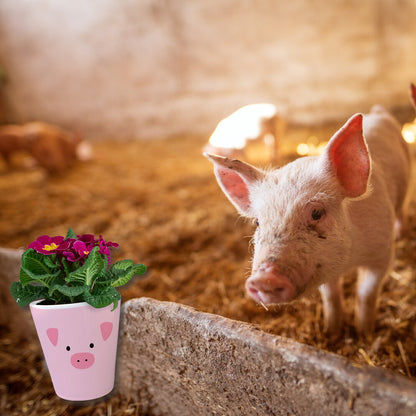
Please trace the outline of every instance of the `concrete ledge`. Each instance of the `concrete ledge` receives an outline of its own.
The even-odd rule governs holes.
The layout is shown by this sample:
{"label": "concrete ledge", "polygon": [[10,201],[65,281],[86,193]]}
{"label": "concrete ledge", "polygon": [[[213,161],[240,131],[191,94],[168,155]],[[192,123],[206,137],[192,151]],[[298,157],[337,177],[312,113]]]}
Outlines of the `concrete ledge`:
{"label": "concrete ledge", "polygon": [[123,305],[119,357],[119,391],[124,395],[138,400],[144,411],[154,415],[184,416],[221,415],[350,415],[409,415],[416,415],[416,383],[390,371],[368,367],[358,368],[346,359],[294,341],[262,332],[247,324],[231,320],[215,315],[197,312],[192,308],[173,303],[143,298],[128,301]]}

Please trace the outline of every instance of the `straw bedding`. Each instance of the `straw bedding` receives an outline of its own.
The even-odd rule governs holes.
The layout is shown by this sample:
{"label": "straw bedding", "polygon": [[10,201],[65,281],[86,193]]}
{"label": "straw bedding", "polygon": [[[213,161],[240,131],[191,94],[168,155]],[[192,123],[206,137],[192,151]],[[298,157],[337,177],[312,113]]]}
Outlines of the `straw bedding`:
{"label": "straw bedding", "polygon": [[[345,356],[359,366],[379,366],[412,378],[416,376],[416,249],[416,203],[412,202],[408,235],[397,243],[397,258],[393,272],[384,285],[380,301],[376,332],[367,340],[358,339],[353,325],[354,275],[345,279],[347,319],[343,339],[331,345],[323,332],[322,306],[319,296],[289,305],[266,310],[245,296],[244,283],[250,268],[250,240],[253,230],[252,224],[240,218],[220,190],[212,173],[212,165],[201,156],[202,140],[196,137],[154,141],[138,141],[120,142],[110,140],[94,143],[94,159],[87,163],[78,163],[61,176],[49,176],[40,168],[24,168],[26,155],[16,155],[14,170],[0,164],[0,247],[22,248],[42,234],[63,235],[70,226],[78,233],[102,234],[107,240],[118,242],[121,247],[113,252],[114,260],[129,258],[147,265],[149,270],[145,279],[133,281],[122,293],[124,300],[144,296],[186,304],[200,310],[251,323],[266,332],[287,337]],[[43,363],[37,340],[21,341],[7,328],[0,328],[0,413],[10,415],[144,415],[139,405],[119,396],[82,406],[76,406],[56,398]],[[286,153],[286,161],[294,156]]]}

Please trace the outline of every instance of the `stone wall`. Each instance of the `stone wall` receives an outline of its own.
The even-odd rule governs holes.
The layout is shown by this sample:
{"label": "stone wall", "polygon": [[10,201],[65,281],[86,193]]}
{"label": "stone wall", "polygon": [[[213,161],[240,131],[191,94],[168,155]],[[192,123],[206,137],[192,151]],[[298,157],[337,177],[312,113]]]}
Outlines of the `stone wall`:
{"label": "stone wall", "polygon": [[288,339],[267,334],[248,324],[231,320],[215,315],[198,312],[191,308],[176,303],[162,302],[146,298],[128,300],[123,306],[120,337],[118,390],[124,395],[140,403],[143,413],[154,415],[187,416],[210,416],[214,415],[241,416],[279,416],[283,415],[334,416],[413,416],[416,411],[416,382],[380,368],[360,367],[343,358]]}
{"label": "stone wall", "polygon": [[84,131],[88,137],[160,137],[179,134],[210,134],[219,120],[242,105],[262,101],[275,103],[291,122],[314,123],[346,118],[354,112],[367,111],[374,102],[390,107],[408,105],[408,83],[416,80],[416,3],[412,0],[339,0],[331,2],[320,0],[271,1],[267,0],[220,0],[184,2],[173,0],[74,0],[67,2],[48,0],[1,0],[0,5],[0,64],[6,72],[7,81],[2,88],[8,120],[13,121],[40,119]]}

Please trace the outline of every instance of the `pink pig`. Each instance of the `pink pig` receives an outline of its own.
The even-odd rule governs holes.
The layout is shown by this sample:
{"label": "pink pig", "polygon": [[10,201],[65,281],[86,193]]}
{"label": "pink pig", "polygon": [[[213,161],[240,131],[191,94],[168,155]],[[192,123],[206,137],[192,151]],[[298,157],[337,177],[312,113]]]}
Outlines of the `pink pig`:
{"label": "pink pig", "polygon": [[342,276],[354,269],[358,269],[358,283],[356,311],[356,324],[360,335],[370,334],[375,324],[377,300],[383,279],[389,274],[394,256],[395,233],[401,233],[409,186],[411,162],[409,151],[402,137],[399,124],[386,110],[377,106],[367,115],[356,114],[332,137],[322,156],[300,158],[277,170],[263,171],[243,162],[213,155],[205,154],[214,164],[214,172],[222,190],[242,215],[255,219],[257,226],[254,236],[254,252],[251,275],[246,282],[246,291],[256,301],[267,305],[290,302],[319,288],[323,299],[325,326],[332,338],[339,337],[343,323]]}
{"label": "pink pig", "polygon": [[111,391],[114,385],[115,361],[117,350],[120,305],[112,312],[112,305],[101,309],[96,309],[87,304],[52,305],[39,307],[36,303],[31,305],[31,310],[42,348],[55,390],[59,397],[69,400],[88,400],[103,396]]}

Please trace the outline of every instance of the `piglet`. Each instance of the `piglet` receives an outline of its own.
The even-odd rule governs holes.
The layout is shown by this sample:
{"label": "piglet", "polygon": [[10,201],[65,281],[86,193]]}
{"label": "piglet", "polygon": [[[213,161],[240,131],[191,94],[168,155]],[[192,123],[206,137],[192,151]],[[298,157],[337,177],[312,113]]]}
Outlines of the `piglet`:
{"label": "piglet", "polygon": [[86,160],[90,157],[90,148],[82,139],[78,134],[69,132],[57,126],[41,122],[31,122],[21,125],[5,125],[0,127],[0,153],[7,164],[10,164],[11,155],[15,152],[19,151],[23,151],[30,154],[37,162],[41,166],[52,173],[62,172],[70,166],[75,159]]}
{"label": "piglet", "polygon": [[342,276],[358,268],[358,282],[356,311],[356,325],[359,333],[366,336],[373,331],[375,324],[377,300],[383,280],[391,270],[394,254],[395,230],[399,233],[402,228],[410,178],[410,154],[397,122],[385,109],[377,106],[367,115],[356,114],[331,138],[322,155],[300,158],[276,170],[263,171],[246,163],[210,154],[205,154],[214,164],[214,171],[221,189],[242,215],[254,219],[257,226],[254,236],[254,252],[251,275],[246,282],[246,292],[256,301],[264,305],[287,303],[309,294],[318,288],[323,298],[325,327],[333,339],[339,337],[343,323]]}
{"label": "piglet", "polygon": [[210,137],[209,142],[205,145],[204,150],[206,152],[228,157],[245,157],[245,148],[248,142],[256,142],[263,141],[268,151],[271,160],[274,161],[278,160],[280,142],[284,133],[286,125],[285,121],[278,111],[275,105],[268,103],[259,103],[243,106],[219,122],[213,133]]}

